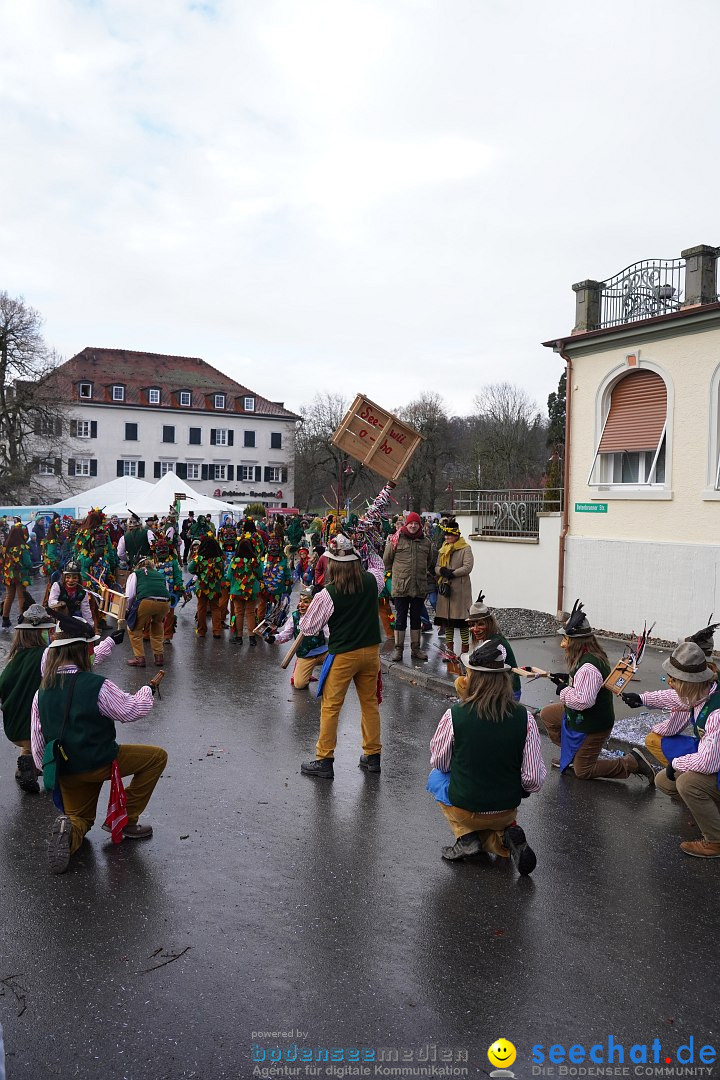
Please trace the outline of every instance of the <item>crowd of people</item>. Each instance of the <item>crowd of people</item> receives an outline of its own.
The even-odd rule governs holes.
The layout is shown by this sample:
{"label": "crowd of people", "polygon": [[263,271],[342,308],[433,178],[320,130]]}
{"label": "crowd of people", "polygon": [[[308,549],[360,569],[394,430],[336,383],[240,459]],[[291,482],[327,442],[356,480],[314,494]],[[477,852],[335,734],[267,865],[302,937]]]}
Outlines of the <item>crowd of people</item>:
{"label": "crowd of people", "polygon": [[[670,710],[641,746],[617,757],[601,753],[613,729],[615,697],[606,685],[612,666],[579,602],[560,630],[568,670],[548,674],[560,700],[536,712],[520,704],[522,670],[482,591],[473,603],[470,582],[474,556],[455,519],[391,513],[393,483],[388,483],[362,514],[284,521],[226,515],[218,525],[191,510],[182,521],[174,507],[163,518],[117,520],[93,509],[82,522],[56,515],[39,529],[0,520],[4,630],[12,630],[12,643],[0,683],[5,735],[18,748],[16,779],[23,792],[39,793],[39,775],[60,810],[49,841],[50,871],[64,873],[95,818],[102,783],[112,781],[104,827],[115,841],[150,838],[153,827],[139,821],[168,758],[160,747],[116,743],[115,724],[139,719],[151,711],[177,626],[176,607],[196,599],[194,632],[197,638],[228,636],[233,645],[290,645],[284,666],[292,662],[291,684],[300,692],[316,681],[321,710],[315,757],[301,764],[301,774],[321,781],[333,779],[339,717],[351,682],[355,685],[361,711],[361,770],[381,773],[381,611],[393,640],[392,663],[402,664],[409,620],[411,661],[427,661],[422,635],[437,630],[442,658],[461,671],[454,683],[458,701],[443,713],[431,742],[428,790],[436,799],[455,839],[441,854],[450,863],[475,857],[511,859],[522,876],[533,872],[537,859],[517,818],[524,799],[540,791],[547,775],[541,752],[540,728],[560,750],[552,765],[581,779],[642,779],[689,807],[703,835],[680,846],[687,855],[720,859],[720,691],[712,658],[714,623],[681,642],[664,664],[670,689],[657,693],[623,694],[626,705]],[[126,623],[134,669],[154,665],[158,672],[133,695],[94,672],[124,639]],[[31,591],[33,570],[38,564],[45,585],[41,604]],[[39,542],[40,559],[34,564],[30,549],[31,532]]]}

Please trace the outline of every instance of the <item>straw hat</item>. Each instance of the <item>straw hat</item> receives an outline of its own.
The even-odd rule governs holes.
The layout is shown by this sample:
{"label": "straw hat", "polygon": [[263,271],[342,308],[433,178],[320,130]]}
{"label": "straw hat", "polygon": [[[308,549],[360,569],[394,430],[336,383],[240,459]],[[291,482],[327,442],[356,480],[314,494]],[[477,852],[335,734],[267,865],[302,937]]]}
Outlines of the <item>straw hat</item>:
{"label": "straw hat", "polygon": [[460,658],[463,665],[471,670],[496,673],[510,670],[510,665],[506,664],[506,653],[505,648],[492,640],[484,643],[470,653],[463,653]]}
{"label": "straw hat", "polygon": [[669,658],[664,661],[662,665],[664,671],[673,678],[681,682],[696,683],[708,682],[715,678],[715,673],[707,664],[705,654],[698,644],[688,641],[684,641],[676,646]]}

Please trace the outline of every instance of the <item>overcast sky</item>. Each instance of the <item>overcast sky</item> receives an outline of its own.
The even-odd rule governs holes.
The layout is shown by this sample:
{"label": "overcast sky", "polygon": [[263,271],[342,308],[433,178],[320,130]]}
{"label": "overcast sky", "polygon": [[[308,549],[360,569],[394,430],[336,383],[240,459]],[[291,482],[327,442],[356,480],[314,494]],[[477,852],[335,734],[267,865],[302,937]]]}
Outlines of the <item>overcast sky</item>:
{"label": "overcast sky", "polygon": [[258,392],[297,410],[322,388],[353,396],[358,390],[391,409],[431,389],[442,394],[451,412],[465,415],[483,384],[506,380],[522,385],[543,409],[563,365],[540,341],[570,332],[574,319],[573,281],[605,278],[642,257],[674,258],[687,245],[720,243],[717,115],[720,6],[715,0],[545,0],[156,0],[5,0],[0,48],[0,113],[2,124],[0,287],[42,312],[46,340],[66,358],[90,345],[199,356]]}

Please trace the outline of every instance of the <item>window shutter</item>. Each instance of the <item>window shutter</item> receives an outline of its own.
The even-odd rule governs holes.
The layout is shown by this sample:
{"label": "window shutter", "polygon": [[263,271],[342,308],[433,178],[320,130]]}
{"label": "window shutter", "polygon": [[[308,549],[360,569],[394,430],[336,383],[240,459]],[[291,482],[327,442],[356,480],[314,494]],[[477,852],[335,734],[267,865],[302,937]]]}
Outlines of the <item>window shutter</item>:
{"label": "window shutter", "polygon": [[61,474],[61,469],[62,463],[60,458],[54,458],[54,472],[57,476]]}
{"label": "window shutter", "polygon": [[262,470],[260,466],[255,466],[255,482],[260,482],[262,478]]}
{"label": "window shutter", "polygon": [[210,444],[212,445],[216,445],[217,429],[211,429],[210,434]]}
{"label": "window shutter", "polygon": [[204,464],[201,467],[201,480],[209,480],[209,466]]}
{"label": "window shutter", "polygon": [[124,476],[124,464],[123,460],[117,460],[116,469],[116,476]]}
{"label": "window shutter", "polygon": [[160,462],[154,462],[154,478],[159,479],[161,475],[161,469]]}
{"label": "window shutter", "polygon": [[54,432],[56,436],[62,435],[62,421],[60,418],[56,418],[55,423]]}
{"label": "window shutter", "polygon": [[281,471],[281,483],[286,484],[288,479],[288,469],[284,466]]}
{"label": "window shutter", "polygon": [[90,464],[90,476],[97,476],[98,470],[98,463],[96,459],[91,459]]}
{"label": "window shutter", "polygon": [[177,477],[184,480],[188,479],[187,478],[187,464],[178,462],[175,469]]}
{"label": "window shutter", "polygon": [[234,481],[234,465],[228,465],[227,470],[227,477],[228,481]]}
{"label": "window shutter", "polygon": [[612,390],[610,408],[598,450],[599,453],[650,451],[656,452],[666,420],[667,408],[667,391],[664,381],[657,373],[645,370],[632,373],[623,377]]}
{"label": "window shutter", "polygon": [[137,478],[145,478],[145,462],[140,460],[137,464]]}
{"label": "window shutter", "polygon": [[271,468],[267,466],[264,469],[263,480],[265,484],[271,482]]}
{"label": "window shutter", "polygon": [[68,461],[68,476],[75,476],[75,459],[70,458]]}
{"label": "window shutter", "polygon": [[91,438],[97,438],[97,421],[91,421]]}
{"label": "window shutter", "polygon": [[228,430],[227,437],[227,446],[233,446],[234,442],[234,434],[233,430]]}
{"label": "window shutter", "polygon": [[77,437],[77,420],[70,420],[70,437]]}

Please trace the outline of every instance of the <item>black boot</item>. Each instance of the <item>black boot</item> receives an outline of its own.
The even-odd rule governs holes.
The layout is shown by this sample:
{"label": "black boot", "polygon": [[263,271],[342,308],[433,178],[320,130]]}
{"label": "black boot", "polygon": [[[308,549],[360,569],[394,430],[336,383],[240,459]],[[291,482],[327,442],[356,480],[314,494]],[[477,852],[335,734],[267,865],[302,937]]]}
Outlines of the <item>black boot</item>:
{"label": "black boot", "polygon": [[26,792],[38,794],[40,790],[33,758],[31,755],[19,755],[17,762],[17,767],[16,778],[21,789]]}
{"label": "black boot", "polygon": [[334,779],[334,770],[333,759],[319,759],[301,764],[301,774],[318,778]]}
{"label": "black boot", "polygon": [[537,859],[534,852],[527,842],[524,831],[518,824],[513,824],[504,831],[503,839],[505,844],[510,850],[511,858],[521,876],[529,876],[537,865]]}

